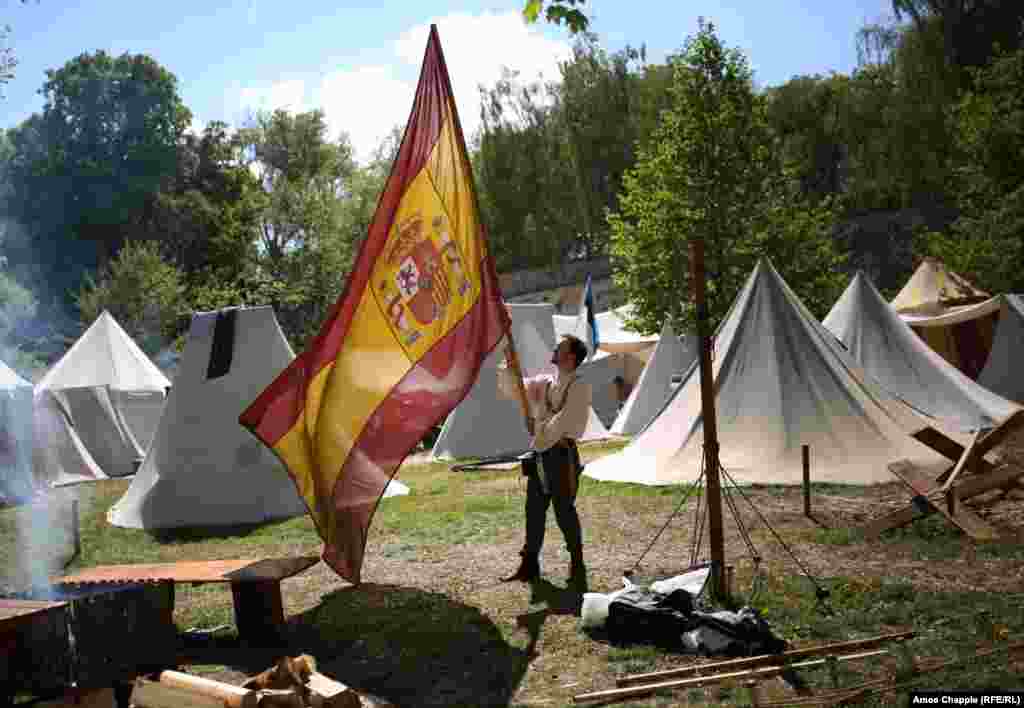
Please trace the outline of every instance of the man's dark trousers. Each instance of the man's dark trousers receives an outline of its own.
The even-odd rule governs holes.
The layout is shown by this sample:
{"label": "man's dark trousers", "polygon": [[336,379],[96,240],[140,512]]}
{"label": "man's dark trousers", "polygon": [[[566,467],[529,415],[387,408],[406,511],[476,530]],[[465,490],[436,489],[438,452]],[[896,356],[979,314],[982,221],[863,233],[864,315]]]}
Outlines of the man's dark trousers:
{"label": "man's dark trousers", "polygon": [[[582,554],[582,537],[580,521],[575,506],[576,493],[578,488],[579,466],[575,461],[577,453],[574,446],[567,455],[561,455],[553,459],[561,463],[558,470],[549,470],[548,478],[552,480],[551,494],[545,494],[539,476],[538,466],[532,461],[525,463],[528,478],[525,513],[526,517],[526,541],[523,551],[524,558],[538,557],[544,541],[547,510],[553,504],[557,523],[564,536],[567,550],[574,556]],[[545,464],[553,466],[551,456],[546,456]]]}

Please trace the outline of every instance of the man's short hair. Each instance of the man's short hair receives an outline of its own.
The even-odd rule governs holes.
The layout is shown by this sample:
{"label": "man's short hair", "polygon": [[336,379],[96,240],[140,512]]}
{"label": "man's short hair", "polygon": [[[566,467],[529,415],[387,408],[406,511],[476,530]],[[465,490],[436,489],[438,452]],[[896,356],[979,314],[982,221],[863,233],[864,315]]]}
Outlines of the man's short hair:
{"label": "man's short hair", "polygon": [[569,342],[570,346],[570,351],[573,353],[575,361],[575,368],[578,368],[587,357],[588,351],[586,346],[582,340],[573,335],[563,335],[562,339]]}

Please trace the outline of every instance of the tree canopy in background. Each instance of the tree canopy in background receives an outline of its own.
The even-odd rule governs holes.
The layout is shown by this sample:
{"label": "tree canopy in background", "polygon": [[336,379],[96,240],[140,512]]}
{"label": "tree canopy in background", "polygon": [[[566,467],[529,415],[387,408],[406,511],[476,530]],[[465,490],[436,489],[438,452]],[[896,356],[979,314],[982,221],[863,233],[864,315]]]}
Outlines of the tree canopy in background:
{"label": "tree canopy in background", "polygon": [[710,24],[701,24],[699,32],[687,41],[681,54],[673,58],[672,104],[662,114],[652,140],[641,150],[635,167],[626,173],[620,211],[609,215],[616,283],[633,306],[636,322],[644,332],[657,332],[667,317],[679,331],[692,331],[695,320],[691,296],[690,241],[699,238],[705,242],[708,310],[713,326],[723,316],[759,258],[774,257],[776,266],[821,317],[843,288],[836,267],[841,264],[830,237],[833,215],[828,204],[816,204],[802,196],[790,180],[769,127],[765,98],[755,93],[748,61],[739,51],[725,47]]}
{"label": "tree canopy in background", "polygon": [[585,32],[589,25],[589,19],[579,7],[585,4],[585,0],[547,0],[547,7],[545,8],[545,0],[527,0],[522,14],[528,23],[536,22],[543,9],[546,21],[558,25],[565,23],[573,34]]}
{"label": "tree canopy in background", "polygon": [[[706,237],[713,314],[721,315],[760,255],[768,255],[816,314],[824,314],[851,270],[863,267],[885,294],[894,295],[923,255],[936,255],[990,291],[1024,290],[1015,266],[1022,258],[1022,29],[1024,3],[1002,0],[895,0],[899,21],[866,24],[857,34],[858,67],[848,75],[800,76],[763,90],[754,86],[744,57],[726,48],[706,26],[676,54],[651,62],[642,44],[610,52],[593,33],[581,0],[527,1],[525,18],[567,27],[574,45],[556,75],[540,78],[509,73],[480,90],[481,128],[470,140],[478,195],[499,269],[553,268],[574,260],[610,254],[624,294],[636,302],[642,326],[655,332],[666,314],[684,328],[690,319],[687,238],[698,232]],[[355,164],[346,136],[329,133],[323,112],[262,112],[240,127],[214,121],[194,133],[173,74],[146,55],[95,53],[85,53],[46,73],[43,110],[0,135],[0,328],[7,349],[52,362],[102,307],[121,312],[149,348],[184,331],[190,312],[241,304],[272,304],[292,345],[301,349],[343,287],[403,134],[391,132],[368,164]],[[148,303],[125,294],[135,286],[155,293]]]}
{"label": "tree canopy in background", "polygon": [[47,286],[56,299],[68,299],[85,272],[93,271],[115,256],[123,243],[135,230],[153,195],[176,170],[179,141],[192,116],[178,95],[176,77],[147,56],[125,54],[116,58],[101,51],[94,54],[82,54],[56,70],[49,70],[41,92],[45,100],[43,111],[10,132],[12,152],[4,167],[8,187],[4,207],[6,217],[20,225],[19,237],[4,244],[13,270],[37,287]]}

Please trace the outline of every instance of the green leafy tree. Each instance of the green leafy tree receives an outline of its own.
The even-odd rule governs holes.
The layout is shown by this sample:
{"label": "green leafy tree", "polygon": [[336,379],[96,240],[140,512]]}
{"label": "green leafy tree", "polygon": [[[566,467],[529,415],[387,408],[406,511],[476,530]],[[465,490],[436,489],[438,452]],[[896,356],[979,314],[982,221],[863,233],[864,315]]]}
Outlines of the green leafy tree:
{"label": "green leafy tree", "polygon": [[609,214],[616,284],[636,307],[635,322],[643,331],[656,332],[667,317],[681,331],[691,331],[694,321],[689,244],[692,238],[705,239],[708,305],[712,322],[717,322],[724,314],[759,257],[774,257],[776,266],[804,299],[817,308],[837,295],[836,270],[841,260],[832,247],[829,231],[834,216],[829,203],[818,206],[803,202],[773,150],[773,138],[768,126],[764,98],[753,91],[750,68],[740,51],[724,47],[711,25],[703,23],[673,62],[672,106],[663,112],[652,140],[641,152],[636,166],[626,174],[620,212]]}
{"label": "green leafy tree", "polygon": [[[0,97],[4,96],[2,91],[5,84],[14,78],[14,70],[18,63],[12,48],[7,43],[7,39],[11,33],[12,29],[9,25],[0,26]],[[21,0],[21,4],[26,4],[28,0]]]}
{"label": "green leafy tree", "polygon": [[796,76],[781,86],[767,90],[767,116],[773,132],[779,139],[783,157],[797,175],[804,193],[815,198],[840,194],[844,189],[843,166],[847,151],[847,139],[845,119],[848,108],[848,78],[840,74],[828,77],[814,76]]}
{"label": "green leafy tree", "polygon": [[129,224],[145,202],[176,169],[178,143],[192,116],[179,97],[176,77],[147,55],[124,54],[115,58],[102,51],[92,54],[83,54],[56,70],[49,70],[42,91],[45,101],[43,117],[56,196],[65,196],[65,223],[77,237],[98,244],[100,265],[115,255],[127,235]]}
{"label": "green leafy tree", "polygon": [[585,4],[585,0],[548,0],[546,9],[544,0],[527,0],[523,10],[523,16],[527,22],[532,23],[537,21],[543,9],[546,21],[557,25],[566,24],[573,34],[585,32],[589,25],[589,20],[580,7]]}
{"label": "green leafy tree", "polygon": [[[1012,51],[1021,46],[1021,23],[1024,18],[1024,8],[1018,0],[892,0],[892,7],[897,19],[909,17],[919,30],[932,21],[937,25],[941,36],[942,56],[947,67],[955,73],[964,68],[979,68],[987,65],[999,50]],[[964,74],[960,78],[970,78]]]}
{"label": "green leafy tree", "polygon": [[191,117],[178,96],[176,78],[148,56],[126,54],[115,58],[102,51],[78,56],[59,69],[49,71],[41,92],[45,100],[43,113],[31,117],[11,133],[13,153],[3,170],[11,188],[3,206],[7,217],[21,225],[26,238],[23,244],[9,244],[8,254],[13,271],[34,270],[32,285],[68,303],[84,275],[109,261],[135,229],[138,215],[175,170],[179,140]]}
{"label": "green leafy tree", "polygon": [[212,121],[200,136],[186,134],[179,145],[177,174],[147,205],[139,220],[138,237],[158,242],[163,255],[181,268],[191,283],[198,277],[211,277],[220,281],[231,280],[243,273],[257,258],[257,231],[269,199],[257,178],[248,168],[238,141],[228,134],[227,124]]}
{"label": "green leafy tree", "polygon": [[641,59],[641,53],[631,48],[610,56],[599,45],[595,35],[584,33],[574,45],[572,59],[561,64],[561,81],[556,93],[558,100],[556,112],[564,124],[568,154],[573,171],[581,250],[584,256],[603,252],[607,245],[607,226],[604,216],[607,209],[617,210],[617,195],[621,187],[623,172],[634,163],[637,124],[632,115],[636,86],[632,78],[630,63]]}
{"label": "green leafy tree", "polygon": [[7,42],[11,29],[9,25],[4,25],[0,30],[0,92],[2,92],[2,86],[14,78],[14,70],[18,63],[12,49]]}
{"label": "green leafy tree", "polygon": [[181,327],[181,320],[189,311],[184,291],[184,281],[179,269],[162,259],[157,244],[151,242],[128,241],[117,256],[102,272],[97,281],[88,276],[77,297],[77,302],[83,323],[90,323],[106,308],[134,339],[150,354],[155,354],[168,340],[177,336]]}
{"label": "green leafy tree", "polygon": [[481,206],[489,231],[489,238],[499,270],[558,266],[577,247],[582,230],[577,208],[577,181],[567,150],[567,135],[556,104],[550,100],[552,87],[536,82],[521,84],[513,72],[507,71],[491,89],[481,89],[481,124],[475,166]]}
{"label": "green leafy tree", "polygon": [[239,142],[266,195],[266,203],[257,222],[260,273],[288,285],[272,303],[278,307],[282,326],[292,339],[300,342],[317,331],[329,308],[340,294],[352,264],[358,243],[354,232],[344,228],[342,206],[355,166],[347,136],[331,142],[322,110],[293,114],[283,109],[270,113],[258,113],[252,124],[239,132]]}
{"label": "green leafy tree", "polygon": [[920,251],[940,257],[954,270],[993,292],[1020,292],[1024,287],[1024,279],[1019,266],[1024,258],[1024,48],[999,57],[988,67],[974,72],[972,89],[963,96],[954,109],[958,152],[956,180],[960,217],[945,233],[925,233],[920,240]]}
{"label": "green leafy tree", "polygon": [[633,158],[635,163],[637,147],[646,145],[655,131],[660,120],[661,112],[671,105],[671,95],[669,88],[673,80],[672,57],[662,64],[646,63],[645,51],[641,48],[639,69],[631,74],[633,98],[630,107],[630,118],[634,126],[634,143]]}

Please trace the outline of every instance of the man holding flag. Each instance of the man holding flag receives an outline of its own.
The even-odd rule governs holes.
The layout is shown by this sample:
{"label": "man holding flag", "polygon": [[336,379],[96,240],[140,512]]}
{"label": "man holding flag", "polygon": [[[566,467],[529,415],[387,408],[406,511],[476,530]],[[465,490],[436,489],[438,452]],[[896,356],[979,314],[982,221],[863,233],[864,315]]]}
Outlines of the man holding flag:
{"label": "man holding flag", "polygon": [[482,225],[467,152],[436,27],[432,25],[412,111],[395,163],[344,291],[327,316],[319,334],[238,419],[278,455],[285,464],[309,510],[324,543],[323,560],[351,583],[359,583],[370,521],[390,479],[413,447],[467,395],[485,358],[511,327]]}
{"label": "man holding flag", "polygon": [[[582,467],[577,442],[585,432],[591,408],[592,386],[577,377],[576,370],[588,355],[584,342],[573,335],[564,335],[552,354],[551,362],[558,368],[555,377],[543,375],[532,377],[525,382],[527,397],[532,405],[532,414],[527,423],[532,437],[532,454],[523,459],[523,473],[528,478],[525,508],[525,539],[519,568],[506,581],[532,582],[540,578],[539,556],[543,545],[548,507],[553,505],[557,523],[563,535],[571,561],[568,583],[579,592],[586,592],[586,572],[583,556],[582,530],[575,504]],[[500,367],[498,383],[500,390],[510,397],[515,390],[515,371],[508,367]]]}

